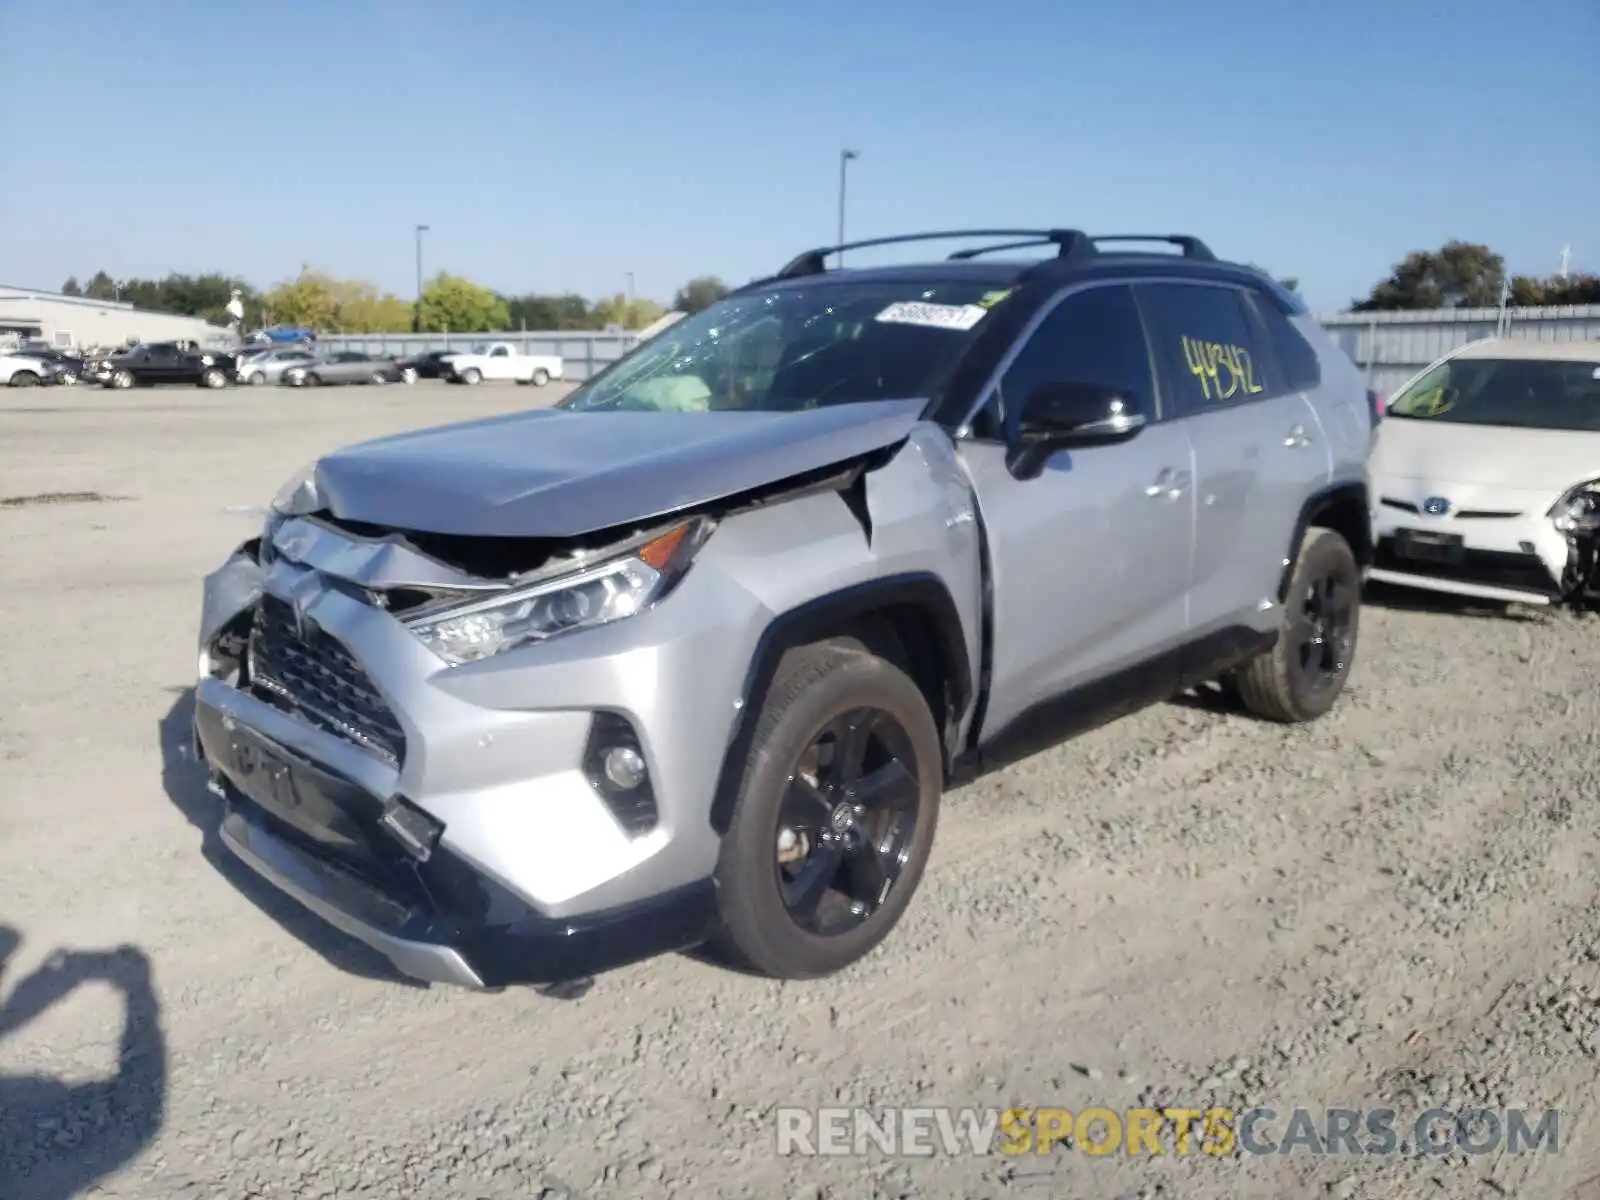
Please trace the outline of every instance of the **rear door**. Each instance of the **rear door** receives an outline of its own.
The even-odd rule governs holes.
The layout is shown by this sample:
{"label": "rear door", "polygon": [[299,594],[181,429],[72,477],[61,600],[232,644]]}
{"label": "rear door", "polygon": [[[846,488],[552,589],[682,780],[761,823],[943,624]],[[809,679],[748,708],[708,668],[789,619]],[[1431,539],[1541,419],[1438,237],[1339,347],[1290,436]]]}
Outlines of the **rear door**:
{"label": "rear door", "polygon": [[[1061,695],[1127,673],[1146,698],[1176,690],[1176,652],[1187,631],[1186,593],[1193,523],[1190,448],[1181,423],[1160,422],[1156,386],[1143,327],[1131,290],[1126,284],[1100,284],[1064,292],[1017,348],[959,447],[975,491],[992,573],[992,686],[982,734],[986,739],[1031,708]],[[1045,382],[1085,382],[1116,386],[1151,423],[1124,443],[1057,452],[1035,478],[1018,480],[1007,467],[1007,442],[1025,396]]]}
{"label": "rear door", "polygon": [[1191,632],[1195,640],[1242,628],[1263,628],[1263,614],[1274,600],[1301,506],[1326,473],[1325,449],[1315,414],[1303,396],[1285,386],[1270,347],[1262,345],[1244,291],[1230,284],[1189,281],[1144,283],[1136,289],[1156,350],[1165,406],[1186,428],[1195,453],[1196,513],[1193,575],[1190,582]]}

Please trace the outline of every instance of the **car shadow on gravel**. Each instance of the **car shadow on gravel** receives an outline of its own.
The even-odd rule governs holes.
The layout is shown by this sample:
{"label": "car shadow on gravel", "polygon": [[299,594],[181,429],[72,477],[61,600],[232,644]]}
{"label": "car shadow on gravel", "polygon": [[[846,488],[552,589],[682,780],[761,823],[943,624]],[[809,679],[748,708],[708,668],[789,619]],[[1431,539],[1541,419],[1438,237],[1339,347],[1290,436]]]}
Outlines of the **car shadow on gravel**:
{"label": "car shadow on gravel", "polygon": [[217,832],[223,815],[221,801],[207,790],[205,769],[194,757],[192,742],[194,710],[193,688],[173,689],[178,698],[158,724],[162,761],[162,784],[170,800],[201,833],[201,853],[208,863],[245,897],[283,929],[321,955],[332,967],[353,975],[420,989],[429,986],[401,974],[382,955],[324,922],[241,864],[223,845]]}
{"label": "car shadow on gravel", "polygon": [[[61,1200],[86,1194],[99,1181],[128,1163],[153,1141],[165,1121],[168,1077],[167,1052],[148,957],[136,948],[125,946],[109,951],[57,951],[32,973],[15,982],[0,1000],[0,1042],[19,1031],[85,984],[105,984],[122,994],[124,1013],[116,1070],[112,1077],[73,1084],[46,1074],[0,1074],[0,1195],[9,1200]],[[0,988],[5,984],[7,963],[23,940],[16,930],[0,924]]]}

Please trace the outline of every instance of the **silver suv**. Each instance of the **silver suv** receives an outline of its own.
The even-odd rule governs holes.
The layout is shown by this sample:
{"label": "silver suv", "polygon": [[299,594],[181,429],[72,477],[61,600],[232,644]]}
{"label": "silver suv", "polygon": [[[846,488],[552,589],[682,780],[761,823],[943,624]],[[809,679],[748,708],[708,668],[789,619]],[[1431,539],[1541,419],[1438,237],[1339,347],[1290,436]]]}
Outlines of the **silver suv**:
{"label": "silver suv", "polygon": [[[657,953],[710,942],[757,971],[797,979],[836,971],[871,950],[904,914],[929,857],[942,793],[955,781],[1202,681],[1219,679],[1252,713],[1286,723],[1318,718],[1340,695],[1355,652],[1361,572],[1371,553],[1367,466],[1374,423],[1363,380],[1293,295],[1252,269],[1221,262],[1196,238],[1095,238],[1062,229],[915,235],[816,250],[663,331],[551,408],[391,436],[331,453],[284,485],[260,535],[205,581],[196,707],[197,744],[224,804],[221,838],[247,865],[415,978],[479,987],[580,978]],[[924,265],[826,270],[838,251],[961,235],[985,241]],[[1112,250],[1111,242],[1169,242],[1181,252]],[[1034,247],[1035,261],[984,257]]]}

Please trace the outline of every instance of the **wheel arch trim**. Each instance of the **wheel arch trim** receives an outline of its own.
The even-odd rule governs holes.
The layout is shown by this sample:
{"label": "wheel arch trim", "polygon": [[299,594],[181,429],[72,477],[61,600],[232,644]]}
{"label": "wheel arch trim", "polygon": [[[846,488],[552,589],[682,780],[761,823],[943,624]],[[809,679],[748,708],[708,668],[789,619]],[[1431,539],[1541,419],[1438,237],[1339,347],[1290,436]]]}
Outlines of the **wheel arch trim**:
{"label": "wheel arch trim", "polygon": [[1278,589],[1278,601],[1283,604],[1287,599],[1295,565],[1309,529],[1318,523],[1317,518],[1335,508],[1348,507],[1359,510],[1367,531],[1359,543],[1351,546],[1360,567],[1370,566],[1373,552],[1368,486],[1365,482],[1347,481],[1321,489],[1310,496],[1301,506],[1287,552]]}
{"label": "wheel arch trim", "polygon": [[[748,665],[740,701],[740,713],[724,754],[711,804],[710,823],[719,836],[726,833],[732,818],[743,771],[758,720],[761,701],[770,688],[784,654],[859,619],[880,614],[889,607],[915,607],[929,618],[948,677],[947,684],[956,714],[965,713],[973,700],[972,665],[968,656],[965,632],[954,600],[943,580],[930,572],[907,572],[855,584],[810,600],[776,615],[761,632]],[[941,740],[947,740],[951,721],[940,723]],[[947,759],[954,747],[944,746]]]}

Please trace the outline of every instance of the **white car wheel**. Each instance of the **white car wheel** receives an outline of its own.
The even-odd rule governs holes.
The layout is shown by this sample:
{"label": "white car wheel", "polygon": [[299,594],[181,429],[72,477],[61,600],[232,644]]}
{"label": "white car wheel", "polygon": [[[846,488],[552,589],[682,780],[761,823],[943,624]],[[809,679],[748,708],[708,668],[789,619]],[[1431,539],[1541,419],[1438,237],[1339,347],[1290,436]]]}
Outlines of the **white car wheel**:
{"label": "white car wheel", "polygon": [[476,385],[480,383],[482,379],[482,374],[477,368],[469,368],[461,374],[461,378],[464,383],[470,385]]}
{"label": "white car wheel", "polygon": [[538,368],[532,373],[531,380],[532,384],[537,387],[542,387],[547,385],[551,379],[548,371],[542,368]]}

